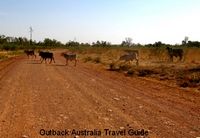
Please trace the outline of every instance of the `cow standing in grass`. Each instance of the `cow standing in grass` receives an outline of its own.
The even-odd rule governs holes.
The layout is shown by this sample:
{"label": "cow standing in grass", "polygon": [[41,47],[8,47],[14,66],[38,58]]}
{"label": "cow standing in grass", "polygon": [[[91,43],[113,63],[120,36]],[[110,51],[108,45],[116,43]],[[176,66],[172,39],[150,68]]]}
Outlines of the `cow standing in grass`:
{"label": "cow standing in grass", "polygon": [[24,54],[25,52],[27,56],[29,59],[29,56],[33,57],[33,55],[36,59],[36,56],[34,50],[24,50]]}
{"label": "cow standing in grass", "polygon": [[165,49],[167,49],[169,57],[170,57],[170,61],[173,62],[173,57],[176,56],[174,57],[179,57],[179,60],[182,61],[183,55],[183,49],[173,49],[168,47]]}
{"label": "cow standing in grass", "polygon": [[129,54],[122,55],[119,59],[120,60],[124,60],[125,62],[129,61],[128,62],[135,60],[136,60],[136,64],[138,67],[139,63],[139,54],[138,50],[127,50],[125,51]]}
{"label": "cow standing in grass", "polygon": [[70,61],[74,60],[75,64],[74,62],[74,66],[76,66],[77,60],[77,55],[74,53],[61,53],[61,57],[62,55],[66,60],[66,65],[68,65],[68,61],[70,60]]}
{"label": "cow standing in grass", "polygon": [[50,59],[49,63],[49,65],[52,61],[53,60],[55,64],[54,56],[53,53],[49,52],[45,52],[41,51],[39,52],[39,56],[41,56],[41,63],[45,60],[45,64],[46,62],[46,60],[49,59]]}

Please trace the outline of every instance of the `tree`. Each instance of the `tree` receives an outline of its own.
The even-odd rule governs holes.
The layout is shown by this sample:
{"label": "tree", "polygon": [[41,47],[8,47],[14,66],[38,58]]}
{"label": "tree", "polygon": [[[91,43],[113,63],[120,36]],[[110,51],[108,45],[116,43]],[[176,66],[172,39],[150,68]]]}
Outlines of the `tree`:
{"label": "tree", "polygon": [[111,43],[106,41],[99,41],[99,39],[96,43],[94,42],[93,41],[92,46],[99,47],[106,47],[111,45]]}
{"label": "tree", "polygon": [[196,41],[188,41],[187,46],[190,47],[200,47],[200,42]]}
{"label": "tree", "polygon": [[182,42],[183,45],[186,45],[188,43],[189,37],[187,36],[185,36],[184,40]]}
{"label": "tree", "polygon": [[5,36],[6,35],[0,35],[0,44],[3,44],[7,42],[7,40]]}
{"label": "tree", "polygon": [[152,45],[155,47],[160,47],[165,44],[161,44],[163,43],[160,41],[157,42],[156,42]]}
{"label": "tree", "polygon": [[43,44],[44,42],[44,46],[52,46],[52,42],[51,39],[47,38],[45,38]]}
{"label": "tree", "polygon": [[81,44],[78,43],[80,42],[70,41],[65,44],[65,45],[69,47],[77,47]]}
{"label": "tree", "polygon": [[129,48],[132,44],[132,41],[133,39],[129,37],[125,38],[125,41],[122,41],[121,45],[124,46],[129,46]]}

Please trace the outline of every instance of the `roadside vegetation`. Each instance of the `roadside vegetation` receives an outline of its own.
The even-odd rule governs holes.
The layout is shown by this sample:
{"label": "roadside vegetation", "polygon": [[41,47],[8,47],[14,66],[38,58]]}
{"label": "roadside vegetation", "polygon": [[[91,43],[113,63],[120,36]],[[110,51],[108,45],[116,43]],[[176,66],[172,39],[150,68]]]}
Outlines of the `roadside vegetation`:
{"label": "roadside vegetation", "polygon": [[[189,87],[196,88],[200,91],[200,48],[184,48],[184,61],[179,61],[179,58],[174,58],[174,62],[170,62],[168,54],[165,48],[150,48],[144,47],[142,48],[112,48],[106,50],[102,48],[102,50],[98,49],[88,49],[88,51],[82,52],[79,53],[80,57],[84,62],[98,64],[103,66],[101,67],[109,71],[113,71],[121,73],[129,77],[136,77],[154,79],[160,81],[170,82],[168,84],[174,84],[181,87],[185,88]],[[139,66],[136,65],[136,61],[128,62],[119,61],[119,57],[125,53],[126,49],[133,50],[137,49],[139,52]]]}
{"label": "roadside vegetation", "polygon": [[[181,87],[190,87],[197,88],[200,92],[200,42],[196,41],[188,41],[188,38],[183,40],[181,44],[171,45],[160,42],[156,42],[153,44],[148,44],[144,45],[132,43],[132,38],[126,38],[122,43],[118,45],[114,45],[108,42],[104,41],[98,41],[91,44],[87,43],[82,43],[71,41],[64,44],[54,39],[45,38],[42,42],[31,41],[26,38],[18,37],[8,37],[0,34],[0,60],[3,60],[15,56],[22,54],[25,49],[32,49],[36,50],[53,49],[59,48],[78,53],[78,58],[85,63],[92,63],[100,65],[105,69],[109,71],[113,71],[126,74],[126,76],[133,77],[149,78],[161,81],[172,82],[177,85]],[[139,53],[139,66],[137,66],[135,61],[127,62],[119,61],[120,56],[125,55],[127,50],[137,50]],[[183,61],[179,61],[175,56],[173,62],[170,61],[169,55],[166,49],[168,47],[175,49],[183,49],[184,53],[183,57]]]}

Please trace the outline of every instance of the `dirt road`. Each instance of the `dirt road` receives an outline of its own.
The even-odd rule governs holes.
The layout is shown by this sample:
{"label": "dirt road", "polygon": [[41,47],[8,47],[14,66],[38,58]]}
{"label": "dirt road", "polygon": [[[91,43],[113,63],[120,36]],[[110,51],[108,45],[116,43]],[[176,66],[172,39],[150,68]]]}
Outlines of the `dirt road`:
{"label": "dirt road", "polygon": [[[7,63],[0,63],[1,68],[0,71],[0,138],[28,138],[63,137],[76,137],[70,133],[77,131],[82,131],[80,137],[101,137],[123,138],[130,137],[141,137],[143,130],[148,132],[144,137],[155,138],[193,138],[200,137],[200,95],[199,93],[172,87],[151,81],[144,80],[139,78],[130,78],[115,72],[110,72],[79,62],[77,67],[73,66],[71,62],[69,66],[65,66],[65,60],[59,56],[59,50],[55,58],[56,64],[39,64],[39,57],[35,60],[27,60],[25,57],[13,59]],[[64,133],[65,130],[65,136],[56,136]],[[141,135],[135,136],[133,131]],[[47,135],[43,135],[45,129]],[[46,136],[51,133],[51,136]],[[99,136],[96,134],[100,132]],[[112,130],[109,131],[104,129]]]}

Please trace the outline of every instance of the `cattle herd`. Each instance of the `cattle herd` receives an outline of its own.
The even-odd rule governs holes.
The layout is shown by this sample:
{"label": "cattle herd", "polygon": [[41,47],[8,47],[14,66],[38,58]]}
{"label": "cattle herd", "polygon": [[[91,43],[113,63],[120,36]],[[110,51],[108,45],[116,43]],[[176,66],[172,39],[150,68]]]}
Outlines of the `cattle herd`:
{"label": "cattle herd", "polygon": [[[49,59],[49,64],[53,61],[55,64],[54,54],[52,52],[46,51],[38,51],[40,57],[42,58],[40,58],[41,64],[44,60],[46,64]],[[68,52],[64,52],[60,54],[62,55],[60,56],[63,56],[66,60],[66,65],[68,65],[68,60],[73,61],[74,59],[75,63],[74,66],[76,66],[77,58],[76,54],[74,53]],[[27,56],[29,59],[29,57],[36,58],[35,50],[24,50],[24,52]]]}
{"label": "cattle herd", "polygon": [[[135,60],[136,62],[137,67],[139,64],[139,51],[137,50],[125,50],[126,53],[128,53],[123,55],[118,59],[120,60],[124,60],[125,62],[129,61],[128,62]],[[170,61],[173,62],[173,57],[178,57],[180,61],[182,61],[184,52],[183,49],[175,49],[167,47],[166,49],[169,57]]]}
{"label": "cattle herd", "polygon": [[[132,62],[130,61],[136,60],[136,64],[138,67],[139,63],[139,51],[137,50],[125,50],[126,53],[128,53],[121,56],[120,55],[119,61]],[[168,47],[166,48],[170,61],[173,62],[173,57],[179,57],[179,60],[182,61],[184,52],[183,53],[183,49],[173,49]],[[40,57],[41,64],[44,60],[45,62],[46,63],[49,59],[49,63],[51,63],[53,61],[55,64],[54,54],[52,52],[46,51],[38,51]],[[68,65],[68,61],[73,61],[74,59],[74,66],[76,66],[77,61],[77,57],[76,53],[66,52],[61,53],[61,54],[66,60],[66,65]],[[24,50],[24,54],[25,52],[28,58],[31,57],[29,56],[36,58],[36,55],[34,50]]]}

